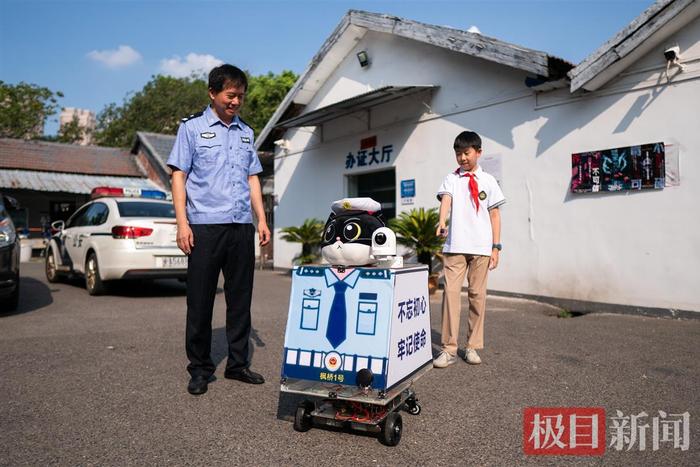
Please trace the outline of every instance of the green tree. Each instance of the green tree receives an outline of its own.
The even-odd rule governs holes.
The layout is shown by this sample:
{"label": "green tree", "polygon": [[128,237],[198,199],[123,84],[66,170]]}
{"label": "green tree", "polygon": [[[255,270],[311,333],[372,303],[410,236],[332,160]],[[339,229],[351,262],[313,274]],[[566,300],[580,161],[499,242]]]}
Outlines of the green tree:
{"label": "green tree", "polygon": [[310,218],[305,220],[301,226],[292,226],[281,229],[281,232],[284,234],[281,239],[289,242],[302,244],[302,252],[294,258],[294,262],[301,264],[307,264],[312,263],[317,260],[319,256],[318,251],[322,238],[324,227],[324,223],[320,219]]}
{"label": "green tree", "polygon": [[127,96],[121,107],[113,103],[108,105],[98,114],[96,128],[94,135],[96,144],[115,147],[127,147],[131,145],[137,131],[144,131],[167,134],[175,134],[182,118],[201,110],[208,104],[207,83],[199,78],[178,78],[159,75],[153,77],[139,92]]}
{"label": "green tree", "polygon": [[64,96],[60,91],[54,92],[47,88],[23,82],[13,85],[0,81],[0,137],[15,138],[37,139],[42,137],[45,122],[48,117],[56,113],[58,107],[56,99]]}
{"label": "green tree", "polygon": [[[168,134],[176,134],[181,118],[202,110],[209,102],[207,82],[202,77],[178,78],[158,75],[154,77],[139,91],[126,97],[121,106],[111,102],[98,115],[94,138],[96,144],[107,146],[126,147],[130,146],[137,131],[145,131]],[[250,77],[246,100],[241,117],[258,132],[263,128],[297,78],[292,71],[283,71],[280,75],[270,74]]]}
{"label": "green tree", "polygon": [[249,76],[249,83],[245,103],[241,112],[241,116],[255,131],[256,137],[267,123],[277,108],[296,81],[298,76],[290,70],[285,70],[277,75],[270,72],[265,75],[255,76]]}
{"label": "green tree", "polygon": [[402,212],[397,218],[389,220],[389,226],[396,234],[398,243],[405,246],[415,253],[420,263],[428,265],[431,273],[432,271],[432,257],[440,252],[445,239],[436,235],[436,231],[439,224],[439,214],[437,208],[428,209],[422,208]]}
{"label": "green tree", "polygon": [[88,132],[87,129],[81,126],[77,115],[74,115],[72,120],[60,128],[57,136],[56,141],[62,143],[68,143],[72,144],[81,142]]}

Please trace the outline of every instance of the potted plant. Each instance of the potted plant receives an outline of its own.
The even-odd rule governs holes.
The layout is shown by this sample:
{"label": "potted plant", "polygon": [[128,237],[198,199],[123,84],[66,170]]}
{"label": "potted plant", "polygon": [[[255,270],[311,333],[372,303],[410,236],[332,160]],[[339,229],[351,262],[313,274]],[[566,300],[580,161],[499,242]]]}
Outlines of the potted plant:
{"label": "potted plant", "polygon": [[396,234],[398,244],[405,246],[415,253],[419,262],[428,265],[429,271],[429,289],[432,294],[437,288],[439,274],[432,274],[432,261],[434,256],[441,258],[441,250],[445,238],[435,235],[439,224],[438,208],[425,209],[424,207],[402,212],[398,217],[389,221],[389,226]]}
{"label": "potted plant", "polygon": [[322,238],[324,227],[324,223],[320,220],[316,218],[310,218],[305,220],[301,226],[294,226],[286,227],[281,229],[282,235],[281,239],[289,242],[302,244],[302,250],[300,254],[295,257],[293,261],[297,264],[309,264],[315,262],[319,257],[319,248]]}

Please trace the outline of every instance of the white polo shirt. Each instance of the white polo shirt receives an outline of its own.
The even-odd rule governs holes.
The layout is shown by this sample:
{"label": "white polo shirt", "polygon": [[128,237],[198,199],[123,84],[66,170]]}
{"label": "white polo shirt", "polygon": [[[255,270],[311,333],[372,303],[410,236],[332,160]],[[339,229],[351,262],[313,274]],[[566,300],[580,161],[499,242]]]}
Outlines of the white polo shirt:
{"label": "white polo shirt", "polygon": [[493,239],[490,218],[488,211],[505,203],[505,198],[495,178],[478,166],[474,173],[478,188],[480,208],[477,212],[469,190],[469,176],[463,176],[464,172],[461,168],[447,175],[439,189],[437,195],[440,200],[443,194],[449,194],[452,198],[452,205],[448,228],[448,235],[442,251],[448,253],[459,253],[490,256],[492,252]]}

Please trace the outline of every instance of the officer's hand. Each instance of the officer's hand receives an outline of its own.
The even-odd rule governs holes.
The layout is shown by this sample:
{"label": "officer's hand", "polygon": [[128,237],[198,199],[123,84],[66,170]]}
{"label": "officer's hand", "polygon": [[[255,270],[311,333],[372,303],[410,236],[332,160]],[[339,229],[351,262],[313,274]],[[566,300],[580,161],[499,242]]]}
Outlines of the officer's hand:
{"label": "officer's hand", "polygon": [[177,235],[176,239],[178,247],[186,254],[189,255],[194,245],[194,237],[191,229],[187,223],[182,225],[178,225],[177,230]]}
{"label": "officer's hand", "polygon": [[270,240],[271,234],[266,222],[259,222],[258,225],[259,242],[260,246],[264,246],[268,244]]}

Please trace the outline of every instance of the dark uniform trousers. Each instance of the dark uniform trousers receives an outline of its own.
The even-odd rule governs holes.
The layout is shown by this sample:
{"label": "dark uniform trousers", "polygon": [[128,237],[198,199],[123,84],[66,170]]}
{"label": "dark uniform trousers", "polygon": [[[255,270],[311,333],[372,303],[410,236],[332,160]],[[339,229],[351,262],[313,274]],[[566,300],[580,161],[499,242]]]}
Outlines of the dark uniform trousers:
{"label": "dark uniform trousers", "polygon": [[225,282],[224,286],[226,305],[226,330],[228,349],[227,371],[241,370],[248,367],[249,338],[251,327],[251,315],[250,310],[252,295],[255,256],[254,249],[254,228],[252,224],[190,224],[195,242],[188,260],[187,283],[187,305],[186,352],[190,363],[187,368],[192,377],[202,375],[208,377],[214,373],[215,365],[211,358],[212,326],[212,314],[219,274],[223,271]]}

